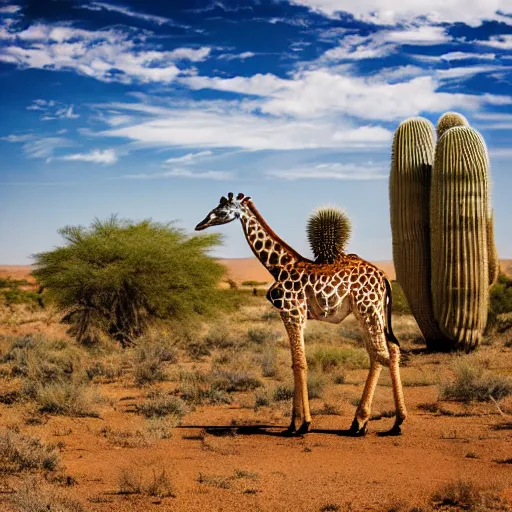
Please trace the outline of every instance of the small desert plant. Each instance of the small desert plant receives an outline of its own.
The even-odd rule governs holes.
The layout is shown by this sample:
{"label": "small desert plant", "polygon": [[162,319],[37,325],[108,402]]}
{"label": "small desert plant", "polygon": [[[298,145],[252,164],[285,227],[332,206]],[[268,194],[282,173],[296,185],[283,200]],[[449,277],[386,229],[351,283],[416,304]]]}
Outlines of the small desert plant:
{"label": "small desert plant", "polygon": [[83,382],[78,379],[73,379],[69,380],[58,380],[44,384],[39,383],[26,388],[26,394],[31,397],[35,401],[39,408],[40,412],[46,412],[52,414],[81,417],[99,417],[99,413],[94,409],[94,403],[99,401],[99,397],[87,386]]}
{"label": "small desert plant", "polygon": [[368,357],[366,351],[361,349],[348,347],[323,347],[319,346],[312,349],[307,355],[308,365],[312,368],[318,368],[325,372],[331,371],[340,368],[351,369],[368,368]]}
{"label": "small desert plant", "polygon": [[289,400],[294,397],[294,388],[293,384],[281,384],[276,386],[273,393],[273,400],[277,402],[282,401]]}
{"label": "small desert plant", "polygon": [[308,395],[310,399],[321,398],[326,382],[324,377],[314,372],[308,372],[308,381],[307,383]]}
{"label": "small desert plant", "polygon": [[5,429],[0,431],[0,461],[3,471],[10,471],[8,470],[20,471],[30,469],[40,469],[53,470],[57,467],[58,461],[58,456],[55,447],[43,444],[38,438],[25,436],[12,430]]}
{"label": "small desert plant", "polygon": [[260,361],[262,372],[263,377],[274,377],[278,374],[277,353],[277,347],[274,345],[266,345],[263,349],[260,357]]}
{"label": "small desert plant", "polygon": [[66,512],[85,512],[85,508],[78,501],[64,497],[61,492],[48,488],[44,488],[40,482],[39,483],[35,477],[31,477],[23,481],[13,498],[12,502],[18,512],[41,512],[45,511]]}
{"label": "small desert plant", "polygon": [[265,328],[261,328],[253,328],[249,329],[247,335],[250,342],[259,345],[263,345],[263,344],[272,342],[276,340],[278,336],[275,331],[270,330]]}
{"label": "small desert plant", "polygon": [[457,400],[466,402],[473,401],[488,401],[492,398],[498,400],[508,395],[512,394],[512,382],[508,378],[497,375],[464,361],[457,361],[452,367],[455,377],[455,382],[443,383],[441,386],[441,398],[448,400]]}
{"label": "small desert plant", "polygon": [[501,499],[496,491],[488,490],[480,488],[470,481],[458,481],[447,484],[433,494],[431,498],[431,502],[436,509],[468,510],[473,512],[502,511],[510,510],[509,506],[510,504]]}
{"label": "small desert plant", "polygon": [[138,412],[143,414],[146,418],[168,416],[172,416],[179,420],[185,415],[186,411],[185,403],[180,398],[166,394],[160,391],[155,391],[148,394],[147,399],[139,405],[137,407]]}
{"label": "small desert plant", "polygon": [[212,388],[215,389],[228,392],[241,391],[250,391],[262,386],[261,381],[252,374],[245,371],[238,371],[218,370],[213,372],[212,377]]}
{"label": "small desert plant", "polygon": [[204,403],[214,404],[219,403],[230,403],[231,401],[229,397],[224,390],[213,388],[211,385],[211,376],[198,372],[194,372],[180,371],[180,379],[179,390],[181,398],[187,403],[197,405]]}
{"label": "small desert plant", "polygon": [[120,473],[118,480],[119,494],[141,494],[143,485],[142,481],[142,477],[140,473],[132,468],[123,468]]}

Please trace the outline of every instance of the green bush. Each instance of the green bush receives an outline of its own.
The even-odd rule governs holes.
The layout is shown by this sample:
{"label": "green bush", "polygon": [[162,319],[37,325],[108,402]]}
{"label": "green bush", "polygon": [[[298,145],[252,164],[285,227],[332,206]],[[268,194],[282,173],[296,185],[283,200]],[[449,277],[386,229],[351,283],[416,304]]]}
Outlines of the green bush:
{"label": "green bush", "polygon": [[307,352],[307,361],[309,366],[313,369],[318,368],[325,372],[333,371],[339,368],[350,369],[354,369],[369,368],[367,351],[358,348],[344,347],[324,347],[320,346],[312,349]]}
{"label": "green bush", "polygon": [[29,282],[25,280],[14,280],[9,277],[4,278],[0,278],[0,296],[6,305],[10,306],[14,304],[27,304],[33,307],[43,307],[43,299],[41,293],[30,290],[23,289],[22,286],[30,286]]}
{"label": "green bush", "polygon": [[491,287],[490,294],[488,318],[486,332],[493,331],[504,332],[510,328],[510,321],[507,320],[503,321],[500,317],[500,315],[505,315],[508,313],[512,313],[512,278],[502,274],[500,274],[496,283]]}
{"label": "green bush", "polygon": [[407,300],[404,292],[401,286],[398,281],[392,281],[392,308],[394,313],[401,314],[412,314]]}
{"label": "green bush", "polygon": [[66,244],[48,252],[35,254],[36,270],[32,273],[44,288],[46,297],[67,313],[65,320],[72,324],[72,331],[79,342],[90,343],[97,341],[101,335],[106,335],[120,342],[123,347],[130,344],[145,332],[150,322],[158,319],[187,320],[216,311],[229,303],[230,292],[219,290],[218,284],[225,269],[206,253],[221,242],[217,235],[188,236],[171,224],[162,224],[147,220],[137,223],[112,217],[104,221],[95,220],[89,228],[68,226],[60,230]]}

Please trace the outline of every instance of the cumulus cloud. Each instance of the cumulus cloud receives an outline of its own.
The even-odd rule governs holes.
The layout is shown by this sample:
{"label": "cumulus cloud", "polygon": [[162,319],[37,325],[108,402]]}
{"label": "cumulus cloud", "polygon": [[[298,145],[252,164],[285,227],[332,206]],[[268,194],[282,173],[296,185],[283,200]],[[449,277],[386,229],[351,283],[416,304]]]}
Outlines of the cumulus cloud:
{"label": "cumulus cloud", "polygon": [[406,23],[421,18],[426,18],[429,22],[440,23],[446,22],[450,23],[461,22],[473,26],[479,26],[483,20],[497,20],[512,24],[511,18],[505,15],[512,13],[509,0],[492,0],[469,2],[465,0],[416,0],[412,2],[398,2],[394,0],[289,0],[290,4],[300,5],[333,18],[342,12],[351,14],[357,19],[367,22],[384,25],[394,25],[400,23]]}
{"label": "cumulus cloud", "polygon": [[79,161],[95,163],[102,164],[113,164],[117,162],[118,158],[116,153],[114,149],[110,149],[102,150],[95,149],[88,153],[79,153],[67,155],[62,156],[58,158],[59,160],[70,161]]}
{"label": "cumulus cloud", "polygon": [[504,50],[504,51],[512,49],[512,35],[500,35],[496,36],[492,36],[489,40],[482,40],[478,41],[478,44],[491,47],[500,50]]}
{"label": "cumulus cloud", "polygon": [[[226,79],[197,76],[183,79],[191,88],[207,88],[265,97],[255,104],[262,112],[275,116],[316,117],[337,113],[367,120],[382,120],[391,121],[425,112],[437,112],[456,108],[479,109],[481,105],[492,102],[494,97],[490,95],[479,96],[467,94],[437,92],[441,82],[432,76],[420,76],[395,83],[388,83],[383,76],[365,77],[337,74],[326,68],[296,73],[291,79],[282,79],[270,74]],[[456,69],[446,71],[442,77],[449,78],[460,76],[464,72]],[[480,71],[474,69],[473,74]]]}
{"label": "cumulus cloud", "polygon": [[0,48],[0,61],[11,63],[22,68],[32,68],[52,70],[71,70],[83,75],[107,82],[131,83],[135,81],[146,83],[156,82],[170,83],[183,71],[177,66],[176,61],[185,61],[198,62],[206,59],[210,53],[210,47],[192,48],[177,48],[173,50],[146,49],[148,35],[140,34],[135,39],[130,32],[115,29],[92,31],[65,26],[57,26],[41,24],[35,24],[21,31],[4,30],[0,32],[0,38],[4,43]]}

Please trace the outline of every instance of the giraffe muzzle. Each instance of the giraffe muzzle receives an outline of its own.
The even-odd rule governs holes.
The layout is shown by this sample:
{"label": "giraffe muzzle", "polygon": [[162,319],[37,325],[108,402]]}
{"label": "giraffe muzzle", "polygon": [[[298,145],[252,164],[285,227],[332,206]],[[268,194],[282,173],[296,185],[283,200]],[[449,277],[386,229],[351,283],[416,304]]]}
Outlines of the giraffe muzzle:
{"label": "giraffe muzzle", "polygon": [[195,231],[200,231],[205,229],[211,225],[211,218],[209,214],[208,216],[195,226]]}

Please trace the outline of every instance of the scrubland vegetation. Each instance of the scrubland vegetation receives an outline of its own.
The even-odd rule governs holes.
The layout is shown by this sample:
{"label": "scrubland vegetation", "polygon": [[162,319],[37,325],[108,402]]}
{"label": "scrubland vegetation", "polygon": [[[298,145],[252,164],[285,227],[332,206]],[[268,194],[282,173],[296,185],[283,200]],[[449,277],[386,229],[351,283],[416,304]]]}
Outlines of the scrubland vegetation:
{"label": "scrubland vegetation", "polygon": [[[152,226],[123,224],[113,218],[109,224],[96,223],[90,230],[64,230],[73,250],[81,253],[70,266],[50,255],[40,256],[38,276],[46,288],[42,293],[34,284],[3,279],[0,290],[0,510],[39,511],[142,510],[159,503],[176,510],[204,510],[212,503],[225,504],[225,510],[277,510],[284,499],[298,510],[427,510],[510,510],[511,490],[503,476],[510,467],[508,447],[512,425],[512,345],[510,280],[503,275],[491,291],[491,321],[481,347],[472,354],[429,354],[399,286],[393,284],[394,332],[403,346],[402,375],[409,415],[404,437],[392,442],[370,434],[364,441],[336,435],[349,427],[367,375],[368,359],[361,333],[353,318],[337,325],[309,321],[305,333],[313,431],[303,439],[284,440],[276,435],[289,424],[294,387],[288,341],[279,316],[262,296],[253,296],[251,288],[215,289],[220,277],[217,267],[207,262],[202,272],[214,272],[209,291],[195,307],[195,281],[172,282],[184,299],[167,308],[155,301],[166,300],[159,278],[175,280],[174,259],[165,260],[166,271],[145,283],[139,267],[136,276],[101,250],[102,262],[91,275],[92,249],[83,240],[109,245],[99,234],[122,234],[128,246],[133,233],[151,231]],[[385,369],[380,379],[371,419],[371,431],[384,431],[394,414],[390,377]],[[157,235],[185,244],[185,238],[168,226],[157,226]],[[393,481],[415,474],[397,498]],[[199,261],[215,240],[194,246]],[[302,497],[303,469],[314,483]],[[138,301],[139,286],[155,297]],[[81,275],[78,286],[64,294],[64,288]],[[374,482],[385,482],[374,500]],[[58,283],[55,276],[64,271],[64,277]],[[326,492],[315,492],[324,484]]]}

